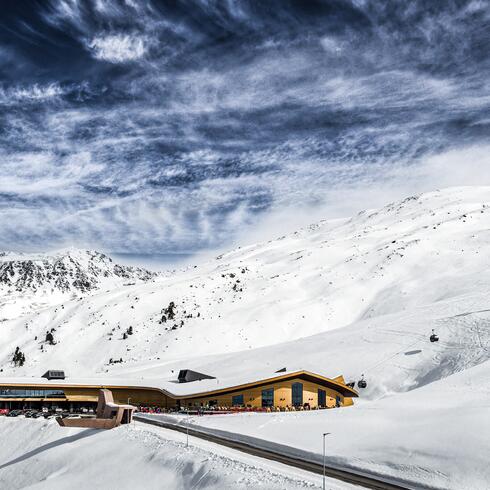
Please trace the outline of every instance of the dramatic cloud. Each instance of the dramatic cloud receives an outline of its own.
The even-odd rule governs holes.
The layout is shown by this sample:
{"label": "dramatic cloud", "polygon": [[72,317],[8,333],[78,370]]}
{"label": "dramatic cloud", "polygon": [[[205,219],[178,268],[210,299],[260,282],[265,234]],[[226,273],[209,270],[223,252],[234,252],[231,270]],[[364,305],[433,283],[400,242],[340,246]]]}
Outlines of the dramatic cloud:
{"label": "dramatic cloud", "polygon": [[114,34],[94,38],[88,45],[93,52],[95,58],[113,63],[122,63],[137,60],[143,57],[146,51],[146,47],[144,38],[134,35]]}
{"label": "dramatic cloud", "polygon": [[153,254],[213,250],[299,226],[306,221],[349,214],[406,195],[443,186],[490,182],[487,139],[490,127],[489,48],[489,7],[487,2],[447,2],[439,10],[428,8],[422,0],[402,6],[380,1],[253,2],[163,2],[54,0],[26,8],[4,5],[0,35],[0,201],[1,249],[44,249],[70,245],[100,248],[110,252]]}
{"label": "dramatic cloud", "polygon": [[30,86],[17,86],[4,88],[0,86],[0,104],[9,104],[23,102],[48,100],[62,95],[66,92],[56,83],[48,83],[50,84],[42,85],[34,84]]}

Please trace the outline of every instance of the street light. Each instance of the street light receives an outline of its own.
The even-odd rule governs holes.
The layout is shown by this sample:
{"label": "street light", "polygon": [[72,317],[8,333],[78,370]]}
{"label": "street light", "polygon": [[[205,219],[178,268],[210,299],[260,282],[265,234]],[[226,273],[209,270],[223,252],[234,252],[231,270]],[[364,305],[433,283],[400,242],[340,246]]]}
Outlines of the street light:
{"label": "street light", "polygon": [[323,490],[327,489],[326,488],[325,478],[326,468],[326,444],[325,439],[327,435],[332,434],[328,432],[325,433],[323,433]]}
{"label": "street light", "polygon": [[186,426],[186,446],[188,449],[189,441],[189,406],[187,408]]}

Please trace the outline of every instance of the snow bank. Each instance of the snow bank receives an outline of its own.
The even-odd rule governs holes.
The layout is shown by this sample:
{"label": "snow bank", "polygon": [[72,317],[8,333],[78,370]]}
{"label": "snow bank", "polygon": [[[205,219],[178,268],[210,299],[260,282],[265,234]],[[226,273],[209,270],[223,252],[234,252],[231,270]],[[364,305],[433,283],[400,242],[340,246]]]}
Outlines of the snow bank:
{"label": "snow bank", "polygon": [[[109,490],[138,488],[178,490],[187,489],[248,488],[281,489],[320,488],[321,481],[318,476],[262,460],[191,438],[187,448],[184,435],[133,424],[108,431],[61,428],[54,421],[32,420],[21,418],[11,419],[3,417],[0,421],[0,488],[16,489],[29,488],[56,490],[81,489],[90,485]],[[332,490],[355,488],[329,479],[328,488]]]}

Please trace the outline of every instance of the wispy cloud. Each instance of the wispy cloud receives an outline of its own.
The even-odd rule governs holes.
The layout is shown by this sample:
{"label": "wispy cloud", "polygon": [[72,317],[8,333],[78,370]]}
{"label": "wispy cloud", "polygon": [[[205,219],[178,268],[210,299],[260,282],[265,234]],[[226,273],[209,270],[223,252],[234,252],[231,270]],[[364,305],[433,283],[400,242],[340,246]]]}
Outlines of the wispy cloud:
{"label": "wispy cloud", "polygon": [[148,47],[148,42],[143,36],[124,34],[110,34],[95,37],[88,43],[88,47],[92,51],[95,58],[113,63],[123,63],[138,60],[144,56]]}
{"label": "wispy cloud", "polygon": [[414,192],[463,183],[490,183],[486,156],[490,101],[488,81],[489,62],[482,47],[489,36],[484,24],[489,8],[475,1],[459,8],[453,2],[435,12],[419,1],[396,9],[385,2],[345,2],[333,13],[320,5],[315,15],[298,5],[286,7],[279,1],[268,7],[248,1],[217,3],[195,0],[185,9],[162,2],[60,0],[47,3],[24,22],[34,24],[11,37],[2,68],[19,59],[15,77],[6,77],[0,88],[1,127],[0,136],[0,248],[49,248],[76,244],[121,252],[156,253],[217,248],[325,216],[345,215]]}
{"label": "wispy cloud", "polygon": [[58,83],[53,82],[44,85],[36,84],[28,86],[16,85],[18,86],[4,87],[0,86],[0,104],[7,104],[23,102],[38,101],[44,101],[64,95],[67,89],[63,89]]}

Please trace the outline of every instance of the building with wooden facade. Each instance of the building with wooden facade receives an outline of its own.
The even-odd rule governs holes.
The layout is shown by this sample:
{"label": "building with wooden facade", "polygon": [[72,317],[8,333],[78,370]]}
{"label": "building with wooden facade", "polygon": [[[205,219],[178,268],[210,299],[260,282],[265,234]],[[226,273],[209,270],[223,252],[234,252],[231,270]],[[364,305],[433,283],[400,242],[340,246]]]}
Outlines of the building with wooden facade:
{"label": "building with wooden facade", "polygon": [[115,403],[145,406],[156,406],[166,410],[183,408],[240,407],[255,409],[304,407],[313,409],[338,407],[352,405],[352,399],[358,396],[357,392],[345,383],[343,377],[329,378],[305,370],[275,373],[271,376],[251,381],[238,380],[234,383],[230,380],[220,386],[220,379],[185,369],[185,376],[181,370],[178,380],[157,381],[153,379],[127,380],[102,379],[78,380],[67,377],[63,379],[29,378],[0,378],[0,408],[61,408],[67,410],[77,410],[81,408],[92,408],[96,406],[100,389],[110,389]]}

